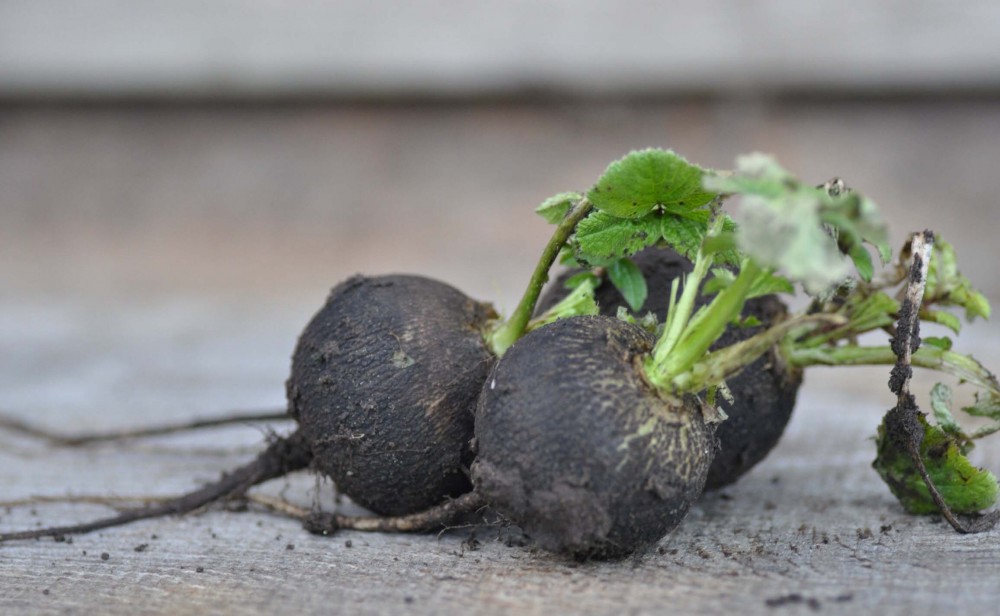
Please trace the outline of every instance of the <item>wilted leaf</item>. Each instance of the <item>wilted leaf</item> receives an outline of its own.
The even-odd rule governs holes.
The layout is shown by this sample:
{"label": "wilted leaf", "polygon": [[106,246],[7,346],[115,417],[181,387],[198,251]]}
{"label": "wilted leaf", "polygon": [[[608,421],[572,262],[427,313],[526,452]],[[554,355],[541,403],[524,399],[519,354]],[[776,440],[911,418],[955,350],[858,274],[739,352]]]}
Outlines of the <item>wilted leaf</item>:
{"label": "wilted leaf", "polygon": [[956,436],[962,435],[962,429],[953,417],[951,410],[952,394],[951,390],[948,386],[938,382],[932,389],[930,394],[931,398],[931,407],[937,422],[941,429],[950,434]]}
{"label": "wilted leaf", "polygon": [[[972,514],[991,507],[995,503],[998,493],[997,478],[990,472],[974,467],[961,452],[958,443],[941,429],[928,423],[922,414],[919,419],[925,430],[925,436],[920,448],[921,455],[930,477],[950,508],[959,514]],[[894,446],[887,434],[883,423],[879,428],[877,439],[878,453],[873,466],[906,510],[914,514],[930,514],[939,512],[926,486],[908,454]]]}
{"label": "wilted leaf", "polygon": [[707,175],[704,180],[705,188],[727,194],[743,195],[743,206],[738,219],[740,226],[736,234],[739,248],[761,265],[778,270],[793,280],[800,281],[810,293],[817,295],[842,282],[850,272],[842,253],[851,254],[862,278],[870,278],[874,270],[863,246],[864,241],[875,245],[884,259],[888,254],[887,231],[874,203],[853,192],[830,194],[825,189],[804,185],[768,156],[758,153],[738,158],[734,175]]}

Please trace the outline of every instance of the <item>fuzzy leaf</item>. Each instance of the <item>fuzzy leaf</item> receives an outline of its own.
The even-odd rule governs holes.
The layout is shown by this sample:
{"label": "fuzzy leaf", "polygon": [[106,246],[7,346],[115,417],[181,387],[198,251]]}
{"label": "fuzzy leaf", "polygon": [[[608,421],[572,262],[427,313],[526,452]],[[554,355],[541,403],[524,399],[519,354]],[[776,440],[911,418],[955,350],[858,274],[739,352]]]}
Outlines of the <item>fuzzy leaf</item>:
{"label": "fuzzy leaf", "polygon": [[597,210],[582,220],[577,226],[573,241],[576,251],[577,261],[594,265],[605,265],[616,259],[631,256],[643,248],[653,245],[661,239],[661,227],[659,218],[654,216],[632,220],[619,218]]}
{"label": "fuzzy leaf", "polygon": [[953,417],[951,410],[952,394],[951,390],[948,386],[938,382],[932,389],[930,393],[931,399],[931,406],[937,423],[943,431],[952,435],[958,436],[962,435],[962,429]]}
{"label": "fuzzy leaf", "polygon": [[615,260],[630,256],[642,249],[659,243],[667,245],[689,258],[694,259],[709,228],[710,211],[696,210],[680,214],[654,212],[642,218],[634,219],[619,218],[601,211],[592,212],[578,224],[572,242],[575,248],[575,255],[578,260],[593,265],[609,265]]}
{"label": "fuzzy leaf", "polygon": [[645,277],[636,264],[631,259],[623,258],[617,260],[608,267],[607,272],[610,280],[626,301],[634,312],[638,312],[645,303],[648,291]]}
{"label": "fuzzy leaf", "polygon": [[850,254],[857,264],[857,258],[865,259],[859,254],[855,259],[854,251],[859,248],[863,249],[862,243],[867,243],[876,247],[883,265],[889,261],[892,253],[888,235],[888,228],[882,219],[877,207],[872,201],[852,191],[832,194],[824,190],[821,195],[824,205],[821,210],[821,218],[835,229],[839,244],[844,254]]}
{"label": "fuzzy leaf", "polygon": [[574,192],[564,192],[550,197],[544,201],[534,211],[544,218],[549,224],[557,224],[561,222],[573,205],[582,198],[581,194]]}
{"label": "fuzzy leaf", "polygon": [[[922,414],[919,419],[925,430],[925,435],[920,448],[921,455],[930,476],[946,502],[958,514],[972,514],[990,507],[996,502],[998,491],[997,479],[992,473],[974,467],[961,452],[958,443],[941,429],[928,423]],[[932,514],[938,512],[922,479],[906,452],[899,450],[888,436],[883,423],[879,428],[877,439],[878,453],[873,466],[906,510],[914,514]]]}
{"label": "fuzzy leaf", "polygon": [[704,181],[706,189],[726,194],[740,194],[744,196],[737,239],[740,249],[761,265],[782,271],[792,279],[802,282],[808,292],[817,295],[842,282],[850,273],[842,253],[851,252],[863,278],[871,275],[870,258],[862,257],[863,241],[875,245],[883,258],[888,254],[887,231],[874,204],[853,192],[832,194],[823,189],[804,185],[776,163],[773,158],[759,153],[737,158],[737,171],[731,176],[707,175]]}
{"label": "fuzzy leaf", "polygon": [[689,216],[685,217],[673,215],[664,215],[660,220],[661,236],[669,246],[689,259],[694,260],[709,227],[709,212],[703,210],[691,214],[704,214],[704,217],[698,216]]}
{"label": "fuzzy leaf", "polygon": [[588,193],[588,197],[595,207],[602,211],[617,217],[633,219],[642,218],[657,208],[674,213],[682,213],[698,209],[713,201],[718,195],[703,188],[702,181],[705,170],[693,164],[671,151],[658,149],[646,149],[632,152],[621,159],[611,163],[592,189]]}

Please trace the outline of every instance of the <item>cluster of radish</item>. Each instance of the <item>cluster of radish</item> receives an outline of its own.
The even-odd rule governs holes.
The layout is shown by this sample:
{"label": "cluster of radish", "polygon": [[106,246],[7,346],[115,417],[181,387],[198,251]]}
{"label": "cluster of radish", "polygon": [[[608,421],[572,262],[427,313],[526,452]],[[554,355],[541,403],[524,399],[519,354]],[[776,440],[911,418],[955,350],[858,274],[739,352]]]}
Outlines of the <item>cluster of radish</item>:
{"label": "cluster of radish", "polygon": [[[652,545],[675,527],[704,489],[730,484],[763,458],[776,443],[792,411],[803,368],[817,364],[891,364],[883,348],[856,345],[857,334],[890,327],[900,307],[883,291],[904,277],[875,279],[868,243],[888,262],[887,233],[872,202],[835,181],[819,187],[805,185],[762,154],[740,158],[735,172],[708,172],[667,150],[641,150],[615,162],[586,194],[564,193],[547,200],[538,210],[555,228],[519,305],[508,319],[444,283],[414,275],[356,276],[338,285],[298,339],[287,384],[288,412],[299,428],[290,436],[275,440],[255,461],[197,492],[173,501],[87,524],[0,535],[2,540],[82,532],[144,518],[188,511],[221,497],[241,494],[254,484],[306,466],[333,480],[339,491],[375,514],[363,525],[332,515],[310,517],[310,528],[324,533],[338,528],[421,529],[438,514],[486,506],[518,525],[543,548],[580,557],[618,557]],[[814,298],[809,310],[792,316],[775,294],[791,292],[799,284]],[[541,293],[556,259],[572,268]],[[736,221],[722,210],[724,200],[741,195],[742,207]],[[955,374],[946,360],[935,368]]]}

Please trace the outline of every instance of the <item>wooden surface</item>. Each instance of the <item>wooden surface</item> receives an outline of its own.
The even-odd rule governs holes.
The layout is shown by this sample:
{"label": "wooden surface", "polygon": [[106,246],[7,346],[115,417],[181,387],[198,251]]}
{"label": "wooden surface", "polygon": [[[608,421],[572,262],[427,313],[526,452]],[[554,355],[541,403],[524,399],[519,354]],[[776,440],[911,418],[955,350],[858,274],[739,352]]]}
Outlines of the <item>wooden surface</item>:
{"label": "wooden surface", "polygon": [[770,0],[750,3],[737,0],[676,0],[671,2],[574,0],[508,0],[504,2],[410,2],[344,0],[333,2],[250,0],[174,0],[170,3],[108,0],[66,4],[55,0],[6,0],[0,4],[0,96],[144,97],[191,97],[426,96],[431,97],[506,96],[533,93],[609,95],[689,92],[740,93],[849,90],[871,92],[914,90],[948,93],[955,89],[996,92],[1000,82],[1000,6],[987,0],[897,2],[890,0]]}
{"label": "wooden surface", "polygon": [[[260,111],[5,111],[0,120],[0,407],[39,424],[67,431],[133,426],[222,413],[229,408],[281,406],[288,361],[297,333],[334,283],[352,272],[418,271],[447,280],[472,294],[511,307],[546,232],[529,209],[549,193],[583,186],[624,149],[651,143],[669,145],[705,164],[722,166],[751,143],[778,154],[807,178],[840,174],[881,202],[895,228],[945,228],[975,280],[996,301],[1000,287],[994,271],[996,208],[988,178],[997,159],[1000,114],[993,106],[745,108],[664,105],[653,108],[304,109]],[[703,497],[678,530],[645,555],[617,563],[572,563],[534,550],[509,529],[486,527],[425,537],[343,533],[331,538],[309,536],[294,523],[263,512],[233,512],[214,507],[198,515],[144,522],[59,543],[48,540],[0,545],[0,613],[421,613],[720,613],[992,613],[1000,596],[1000,533],[961,537],[934,519],[906,516],[870,467],[873,430],[891,400],[882,368],[810,372],[788,432],[774,454],[736,486]],[[30,497],[90,496],[151,497],[182,493],[251,458],[266,434],[255,426],[78,449],[52,449],[35,440],[0,431],[1,530],[92,519],[111,510],[94,504],[15,504]],[[304,473],[260,487],[264,493],[333,508],[333,489]],[[969,328],[957,345],[996,369],[1000,328],[980,323]],[[1000,446],[986,442],[974,461],[1000,471]]]}

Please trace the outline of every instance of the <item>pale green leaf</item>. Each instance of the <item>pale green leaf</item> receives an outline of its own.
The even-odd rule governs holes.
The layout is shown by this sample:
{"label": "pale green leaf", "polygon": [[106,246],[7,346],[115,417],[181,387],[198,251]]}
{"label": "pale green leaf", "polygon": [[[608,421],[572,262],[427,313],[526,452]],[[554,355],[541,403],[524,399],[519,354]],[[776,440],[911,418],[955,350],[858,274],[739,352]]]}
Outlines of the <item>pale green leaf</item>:
{"label": "pale green leaf", "polygon": [[851,253],[862,277],[870,278],[873,272],[870,260],[863,248],[865,242],[877,246],[882,257],[888,249],[886,228],[874,204],[853,192],[831,194],[827,190],[806,185],[796,179],[769,156],[757,153],[738,158],[736,171],[730,175],[708,175],[704,181],[706,189],[743,196],[743,206],[739,217],[740,227],[737,232],[738,247],[762,266],[778,270],[792,279],[801,282],[810,293],[817,295],[842,282],[850,273],[842,252]]}
{"label": "pale green leaf", "polygon": [[974,416],[985,417],[1000,420],[1000,399],[995,395],[982,394],[984,395],[977,394],[976,401],[973,405],[967,407],[963,407],[963,411],[968,414]]}
{"label": "pale green leaf", "polygon": [[535,212],[542,216],[549,224],[557,224],[561,222],[573,205],[583,197],[580,193],[572,192],[564,192],[550,197],[544,201],[536,208]]}
{"label": "pale green leaf", "polygon": [[739,218],[740,231],[737,236],[739,249],[763,266],[779,270],[792,279],[801,282],[809,293],[817,294],[840,282],[849,275],[849,269],[835,242],[820,226],[818,216],[819,201],[806,194],[792,192],[780,197],[766,198],[755,195],[745,196]]}
{"label": "pale green leaf", "polygon": [[600,314],[595,297],[595,289],[598,281],[594,275],[590,277],[582,279],[576,287],[563,299],[540,315],[528,322],[527,331],[534,330],[559,319],[577,316]]}
{"label": "pale green leaf", "polygon": [[941,429],[950,434],[955,435],[962,435],[962,429],[955,420],[951,411],[952,393],[950,388],[946,385],[942,383],[937,383],[932,389],[930,393],[931,401],[931,406],[936,420]]}
{"label": "pale green leaf", "polygon": [[988,319],[991,312],[989,303],[985,296],[973,287],[971,282],[959,272],[956,254],[952,244],[937,236],[929,265],[924,297],[925,303],[934,303],[945,306],[956,306],[964,308],[966,318],[969,322],[978,317]]}

